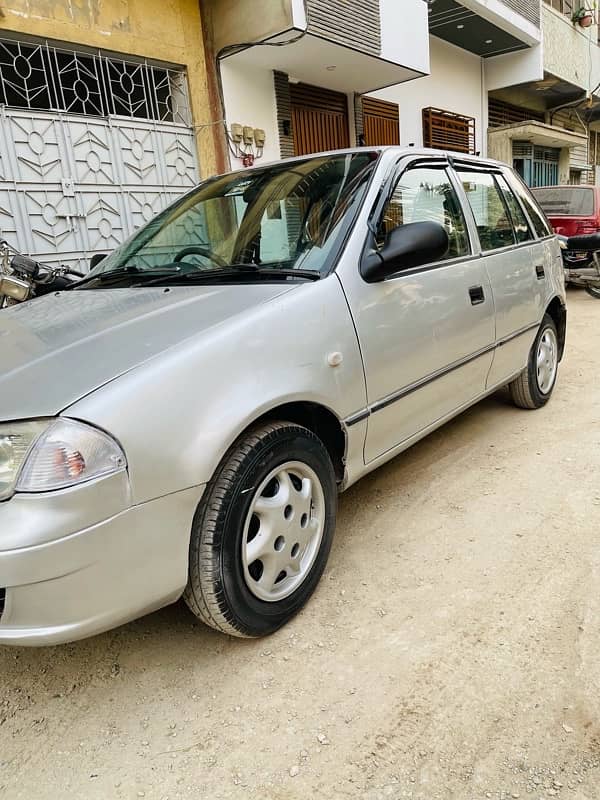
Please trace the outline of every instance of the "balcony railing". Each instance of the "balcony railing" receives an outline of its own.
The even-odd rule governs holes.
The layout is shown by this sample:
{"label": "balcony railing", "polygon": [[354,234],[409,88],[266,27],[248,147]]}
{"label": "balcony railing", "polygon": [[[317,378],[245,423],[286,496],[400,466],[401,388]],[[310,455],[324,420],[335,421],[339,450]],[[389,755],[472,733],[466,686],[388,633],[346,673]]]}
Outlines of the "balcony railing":
{"label": "balcony railing", "polygon": [[572,16],[574,3],[578,0],[544,0],[545,3],[560,12],[570,17]]}

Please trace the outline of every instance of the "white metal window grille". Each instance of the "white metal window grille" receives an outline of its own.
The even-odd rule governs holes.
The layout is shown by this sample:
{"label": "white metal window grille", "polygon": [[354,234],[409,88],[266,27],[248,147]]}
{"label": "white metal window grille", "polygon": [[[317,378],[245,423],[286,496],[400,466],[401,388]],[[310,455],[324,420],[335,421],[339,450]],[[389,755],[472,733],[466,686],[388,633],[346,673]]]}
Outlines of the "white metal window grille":
{"label": "white metal window grille", "polygon": [[21,109],[65,112],[90,116],[108,117],[113,115],[189,126],[191,122],[185,71],[151,64],[145,61],[136,62],[99,53],[86,53],[57,47],[48,43],[34,44],[0,38],[0,105]]}
{"label": "white metal window grille", "polygon": [[[544,0],[548,5],[566,15],[571,16],[574,10],[574,5],[573,0]],[[584,3],[579,4],[584,6]]]}

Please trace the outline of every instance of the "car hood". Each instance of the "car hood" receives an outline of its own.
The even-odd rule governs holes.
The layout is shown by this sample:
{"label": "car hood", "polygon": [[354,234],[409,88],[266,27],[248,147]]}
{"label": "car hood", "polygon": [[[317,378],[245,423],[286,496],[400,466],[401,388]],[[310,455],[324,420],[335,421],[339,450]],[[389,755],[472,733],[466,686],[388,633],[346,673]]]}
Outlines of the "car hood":
{"label": "car hood", "polygon": [[50,295],[0,311],[0,421],[54,415],[92,391],[184,340],[199,335],[259,304],[267,302],[299,285],[265,284],[189,287],[117,289],[70,291]]}

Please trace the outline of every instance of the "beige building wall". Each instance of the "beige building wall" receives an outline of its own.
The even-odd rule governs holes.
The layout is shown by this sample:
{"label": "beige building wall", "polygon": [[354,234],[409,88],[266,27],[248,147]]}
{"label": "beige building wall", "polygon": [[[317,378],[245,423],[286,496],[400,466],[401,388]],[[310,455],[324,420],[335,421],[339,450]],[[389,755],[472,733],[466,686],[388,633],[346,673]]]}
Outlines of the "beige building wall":
{"label": "beige building wall", "polygon": [[293,25],[293,9],[291,0],[205,0],[207,19],[212,29],[214,47],[216,53],[226,46],[258,41],[292,29]]}
{"label": "beige building wall", "polygon": [[569,17],[543,3],[543,13],[542,20],[544,48],[544,70],[587,91],[593,90],[600,82],[600,47],[598,47],[598,27],[593,25],[586,29],[573,25]]}
{"label": "beige building wall", "polygon": [[82,45],[184,66],[187,70],[193,123],[196,129],[200,169],[203,177],[213,174],[216,170],[214,137],[212,127],[217,109],[211,107],[207,82],[203,32],[198,0],[0,0],[0,35],[6,31],[78,45]]}

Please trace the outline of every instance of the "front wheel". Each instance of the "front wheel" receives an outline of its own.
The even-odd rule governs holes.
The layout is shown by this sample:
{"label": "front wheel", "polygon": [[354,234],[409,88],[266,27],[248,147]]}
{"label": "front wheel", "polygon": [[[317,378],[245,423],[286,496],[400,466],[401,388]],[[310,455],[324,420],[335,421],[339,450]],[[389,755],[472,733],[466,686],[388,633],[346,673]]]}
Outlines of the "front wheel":
{"label": "front wheel", "polygon": [[527,366],[519,376],[509,384],[511,398],[518,407],[526,409],[537,409],[546,404],[550,398],[556,382],[558,367],[558,355],[559,351],[557,331],[553,319],[546,314],[539,329],[529,354]]}
{"label": "front wheel", "polygon": [[241,436],[226,456],[208,486],[194,518],[189,552],[189,579],[184,595],[185,602],[196,616],[211,627],[234,636],[256,637],[274,632],[298,612],[313,592],[325,567],[334,533],[337,504],[337,490],[333,465],[324,444],[308,429],[289,422],[271,422],[257,426]]}
{"label": "front wheel", "polygon": [[600,287],[598,286],[593,286],[589,284],[588,283],[585,287],[585,291],[591,296],[596,299],[600,299]]}

